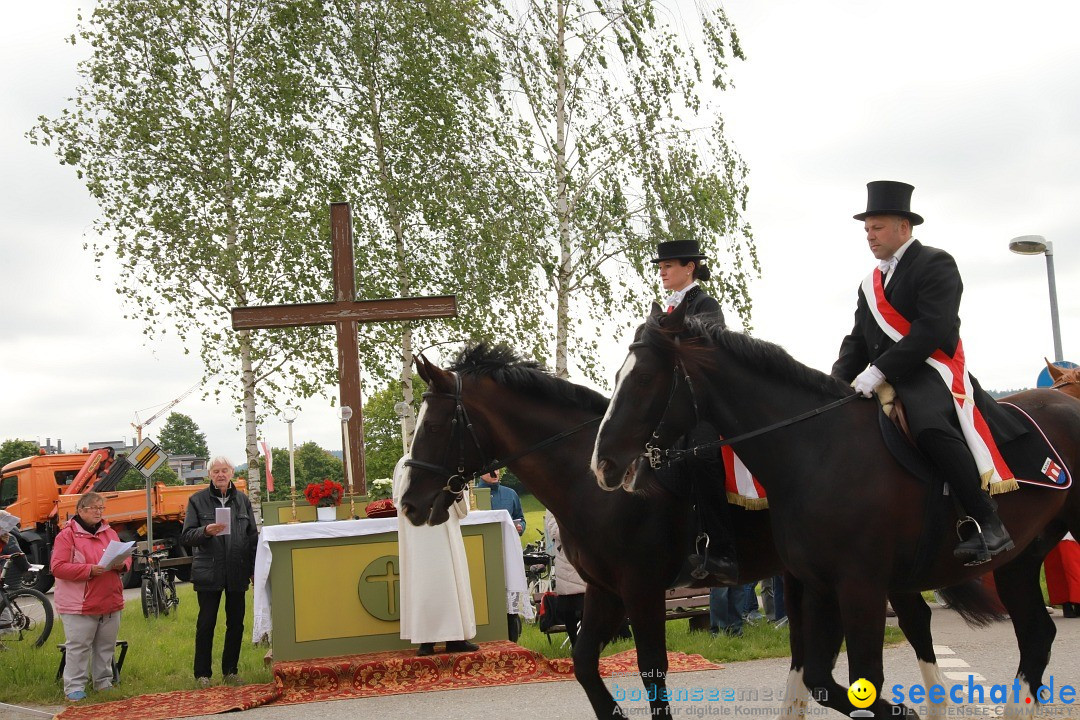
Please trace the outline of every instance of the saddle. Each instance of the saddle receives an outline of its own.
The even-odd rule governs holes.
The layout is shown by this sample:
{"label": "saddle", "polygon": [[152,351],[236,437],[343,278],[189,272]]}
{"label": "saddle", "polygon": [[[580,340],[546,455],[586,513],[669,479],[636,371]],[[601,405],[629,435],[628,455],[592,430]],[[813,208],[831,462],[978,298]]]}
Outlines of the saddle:
{"label": "saddle", "polygon": [[[1019,483],[1062,490],[1070,488],[1072,480],[1071,473],[1058,453],[1036,422],[1021,409],[1009,402],[997,401],[1000,405],[1022,422],[1030,430],[1010,442],[998,443],[998,448]],[[882,411],[879,415],[879,422],[886,445],[895,458],[910,472],[928,483],[933,468],[923,454],[918,450],[908,424],[904,404],[890,384],[884,383],[877,392]]]}

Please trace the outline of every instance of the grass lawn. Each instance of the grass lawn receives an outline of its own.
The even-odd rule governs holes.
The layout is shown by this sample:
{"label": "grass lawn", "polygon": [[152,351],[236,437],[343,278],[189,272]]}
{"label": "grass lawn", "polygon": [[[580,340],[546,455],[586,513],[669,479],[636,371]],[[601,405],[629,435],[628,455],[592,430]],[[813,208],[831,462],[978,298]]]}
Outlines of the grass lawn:
{"label": "grass lawn", "polygon": [[544,515],[546,511],[545,507],[531,494],[521,494],[520,498],[526,522],[526,529],[521,538],[522,547],[536,541],[543,531],[544,525]]}
{"label": "grass lawn", "polygon": [[[685,619],[666,622],[667,650],[700,655],[712,661],[721,663],[790,656],[788,627],[775,628],[771,622],[748,623],[744,625],[742,637],[737,638],[721,635],[714,637],[707,632],[689,630],[689,621]],[[563,644],[566,634],[554,634],[549,638],[537,628],[535,624],[526,623],[519,641],[520,645],[536,651],[548,657],[571,657],[570,643]],[[607,656],[635,648],[632,640],[620,640],[607,645],[601,656]],[[884,645],[892,645],[905,641],[899,628],[887,626]]]}
{"label": "grass lawn", "polygon": [[[180,606],[166,618],[146,619],[142,615],[138,597],[127,600],[117,640],[125,640],[130,644],[117,689],[104,694],[89,692],[87,703],[102,702],[143,694],[194,688],[193,669],[194,635],[198,604],[191,584],[183,584],[178,587]],[[56,646],[64,642],[63,626],[58,616],[51,634],[42,648],[12,648],[0,653],[0,664],[3,668],[0,684],[0,702],[16,704],[60,705],[65,703],[61,682],[55,679],[61,655]],[[239,674],[247,683],[266,683],[272,680],[270,669],[263,666],[262,658],[267,648],[253,646],[250,640],[253,595],[249,591],[244,641],[239,666]],[[220,656],[224,635],[224,604],[223,602],[214,643],[214,682],[220,682]]]}

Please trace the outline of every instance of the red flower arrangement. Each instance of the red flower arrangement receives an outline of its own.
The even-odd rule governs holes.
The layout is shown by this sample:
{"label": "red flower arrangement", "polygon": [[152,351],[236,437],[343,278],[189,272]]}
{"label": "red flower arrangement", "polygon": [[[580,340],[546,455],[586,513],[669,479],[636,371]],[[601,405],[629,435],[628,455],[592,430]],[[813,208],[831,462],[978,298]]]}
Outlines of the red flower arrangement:
{"label": "red flower arrangement", "polygon": [[304,495],[307,500],[312,506],[321,507],[332,507],[340,505],[344,493],[344,489],[342,485],[325,477],[321,482],[310,483],[304,489]]}

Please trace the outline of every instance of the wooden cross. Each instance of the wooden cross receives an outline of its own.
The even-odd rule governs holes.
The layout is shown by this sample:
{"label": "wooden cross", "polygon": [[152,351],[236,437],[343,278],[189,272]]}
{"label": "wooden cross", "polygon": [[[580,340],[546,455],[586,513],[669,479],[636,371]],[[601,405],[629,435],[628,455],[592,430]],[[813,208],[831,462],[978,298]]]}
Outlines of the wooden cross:
{"label": "wooden cross", "polygon": [[357,331],[359,323],[449,317],[456,316],[456,295],[356,301],[355,274],[350,207],[348,203],[332,203],[331,208],[332,255],[334,302],[232,308],[232,327],[236,330],[325,325],[336,325],[341,406],[354,410],[348,422],[350,447],[345,448],[359,477],[353,477],[355,493],[366,494],[361,386]]}

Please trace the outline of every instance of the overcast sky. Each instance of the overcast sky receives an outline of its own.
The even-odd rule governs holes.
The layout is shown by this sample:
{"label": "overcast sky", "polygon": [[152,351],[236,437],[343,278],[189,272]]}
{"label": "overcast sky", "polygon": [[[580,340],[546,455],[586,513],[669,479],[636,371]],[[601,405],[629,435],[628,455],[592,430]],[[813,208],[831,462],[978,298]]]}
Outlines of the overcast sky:
{"label": "overcast sky", "polygon": [[[736,88],[723,102],[729,133],[750,168],[749,213],[762,263],[762,279],[752,284],[755,335],[779,343],[805,363],[827,371],[852,320],[858,282],[874,265],[855,213],[865,209],[867,180],[900,179],[916,186],[912,209],[926,218],[915,237],[953,253],[964,277],[963,336],[971,368],[988,389],[1031,387],[1053,347],[1045,259],[1011,254],[1006,247],[1013,236],[1040,233],[1053,243],[1065,359],[1080,361],[1080,215],[1080,44],[1076,39],[1080,4],[1069,2],[866,2],[862,0],[732,0],[723,4],[739,31],[748,60],[733,67]],[[0,284],[0,438],[63,439],[65,448],[132,437],[136,411],[144,420],[200,379],[198,362],[175,342],[144,343],[140,325],[125,319],[110,276],[96,281],[97,270],[82,244],[89,240],[96,209],[70,167],[61,167],[50,150],[30,145],[24,136],[38,115],[55,116],[76,85],[75,65],[83,49],[65,43],[85,2],[53,0],[8,6],[0,32],[0,158],[0,255],[3,272]],[[191,416],[206,433],[211,452],[243,461],[243,436],[231,408],[192,395],[174,409]],[[339,424],[328,400],[313,399],[294,424],[296,439],[339,448]],[[285,424],[270,420],[261,432],[274,446],[286,446]],[[612,377],[624,357],[620,347],[603,359]],[[144,430],[153,436],[163,417]]]}

